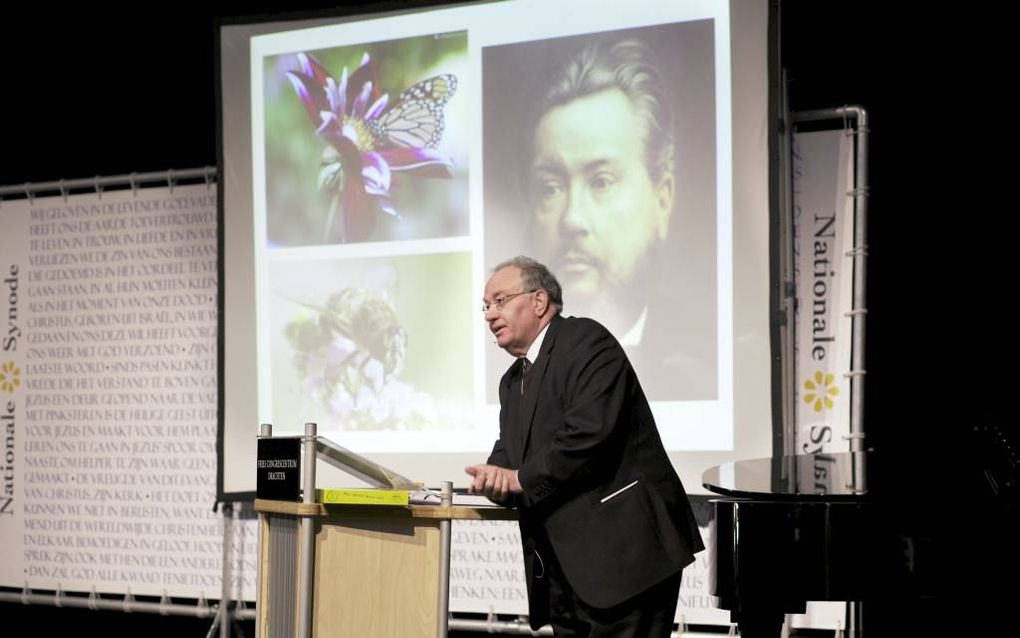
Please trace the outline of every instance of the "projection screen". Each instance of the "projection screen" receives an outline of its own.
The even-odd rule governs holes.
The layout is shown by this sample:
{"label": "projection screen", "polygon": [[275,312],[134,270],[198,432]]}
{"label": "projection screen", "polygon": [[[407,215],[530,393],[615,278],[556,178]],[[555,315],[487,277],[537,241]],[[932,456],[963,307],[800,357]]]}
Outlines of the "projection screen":
{"label": "projection screen", "polygon": [[[512,359],[495,345],[480,312],[482,290],[493,265],[517,254],[547,262],[564,286],[564,313],[591,316],[609,327],[625,347],[649,398],[665,445],[688,490],[699,493],[702,470],[723,461],[771,454],[769,311],[767,4],[761,2],[632,1],[624,12],[613,2],[520,0],[432,8],[410,12],[226,25],[220,29],[222,331],[219,491],[222,498],[252,493],[258,424],[272,422],[275,435],[301,434],[305,422],[317,422],[319,434],[428,486],[447,480],[466,487],[464,466],[484,461],[498,433],[497,383]],[[602,83],[628,77],[641,86],[637,99]],[[319,485],[356,486],[357,480],[327,472]]]}

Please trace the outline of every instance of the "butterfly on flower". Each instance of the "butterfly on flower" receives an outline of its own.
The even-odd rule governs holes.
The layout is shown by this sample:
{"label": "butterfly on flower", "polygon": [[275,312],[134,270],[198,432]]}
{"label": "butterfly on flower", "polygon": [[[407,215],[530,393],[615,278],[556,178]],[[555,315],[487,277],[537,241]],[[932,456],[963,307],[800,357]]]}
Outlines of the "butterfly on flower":
{"label": "butterfly on flower", "polygon": [[379,211],[398,218],[390,197],[394,173],[425,177],[451,178],[452,159],[436,150],[445,131],[443,108],[456,91],[457,79],[453,74],[441,74],[416,83],[402,92],[393,104],[389,106],[389,95],[381,93],[375,66],[366,52],[359,66],[349,77],[345,66],[338,80],[331,76],[322,64],[312,56],[302,53],[297,56],[300,69],[288,72],[288,77],[305,107],[317,134],[330,144],[323,152],[318,182],[320,189],[331,198],[325,233],[327,241],[340,242],[364,241],[374,229]]}
{"label": "butterfly on flower", "polygon": [[423,148],[436,148],[442,136],[444,128],[443,107],[456,91],[457,83],[456,77],[451,74],[442,74],[417,83],[403,92],[393,106],[382,113],[379,117],[368,122],[369,129],[377,142],[383,145],[388,143],[398,147]]}

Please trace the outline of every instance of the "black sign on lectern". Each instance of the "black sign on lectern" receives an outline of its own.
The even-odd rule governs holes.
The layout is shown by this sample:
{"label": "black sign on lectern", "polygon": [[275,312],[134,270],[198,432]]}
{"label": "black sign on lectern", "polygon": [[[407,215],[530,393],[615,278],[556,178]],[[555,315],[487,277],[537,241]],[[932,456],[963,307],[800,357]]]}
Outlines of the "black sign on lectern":
{"label": "black sign on lectern", "polygon": [[293,501],[300,501],[300,471],[301,437],[282,437],[280,438],[262,438],[258,439],[257,460],[257,498],[262,499]]}

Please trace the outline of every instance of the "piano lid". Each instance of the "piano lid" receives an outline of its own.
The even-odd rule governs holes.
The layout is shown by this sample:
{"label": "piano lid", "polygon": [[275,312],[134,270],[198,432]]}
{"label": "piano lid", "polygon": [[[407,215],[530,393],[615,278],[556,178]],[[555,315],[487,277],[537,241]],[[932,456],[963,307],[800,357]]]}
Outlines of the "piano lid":
{"label": "piano lid", "polygon": [[753,459],[724,463],[706,470],[701,477],[705,488],[719,494],[741,498],[808,501],[815,500],[860,500],[868,494],[865,470],[869,452],[840,452]]}

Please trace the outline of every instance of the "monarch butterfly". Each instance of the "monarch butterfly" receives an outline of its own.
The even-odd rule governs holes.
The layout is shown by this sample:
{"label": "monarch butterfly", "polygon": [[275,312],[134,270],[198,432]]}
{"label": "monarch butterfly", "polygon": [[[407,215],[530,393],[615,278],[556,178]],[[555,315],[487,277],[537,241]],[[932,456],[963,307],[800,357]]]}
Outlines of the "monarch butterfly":
{"label": "monarch butterfly", "polygon": [[402,92],[393,106],[376,118],[368,122],[369,129],[376,142],[382,146],[421,148],[435,148],[441,139],[444,129],[443,107],[457,90],[457,78],[451,74],[442,74],[419,82]]}

